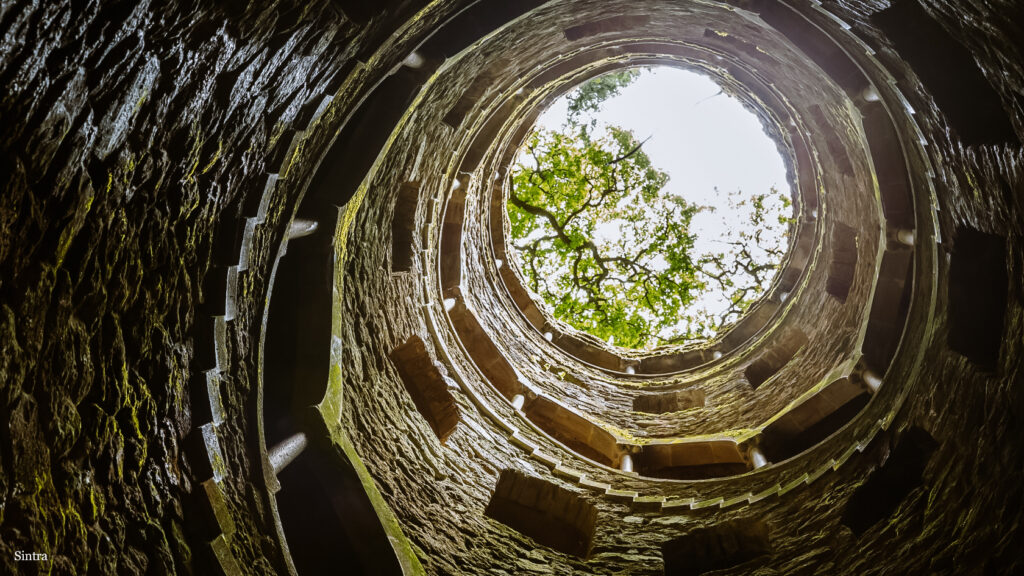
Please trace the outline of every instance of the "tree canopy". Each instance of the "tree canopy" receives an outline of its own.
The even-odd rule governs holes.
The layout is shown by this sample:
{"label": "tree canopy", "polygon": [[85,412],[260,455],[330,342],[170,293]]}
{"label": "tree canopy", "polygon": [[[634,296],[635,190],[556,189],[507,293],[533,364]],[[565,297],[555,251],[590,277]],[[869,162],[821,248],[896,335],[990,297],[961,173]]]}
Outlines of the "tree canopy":
{"label": "tree canopy", "polygon": [[567,95],[567,125],[580,129],[579,135],[586,137],[588,124],[580,122],[581,116],[590,115],[590,127],[595,126],[597,120],[595,115],[603,102],[620,93],[621,89],[631,84],[640,76],[640,69],[634,68],[629,68],[601,75],[585,82]]}
{"label": "tree canopy", "polygon": [[[568,95],[568,116],[562,130],[537,129],[527,138],[512,172],[507,204],[513,250],[527,285],[547,303],[556,318],[606,341],[628,348],[650,348],[664,344],[684,343],[708,337],[724,324],[733,321],[766,289],[781,256],[781,248],[772,247],[763,236],[766,201],[777,200],[777,191],[729,201],[751,202],[753,229],[736,232],[715,254],[695,255],[691,222],[695,214],[709,208],[688,203],[683,197],[665,191],[669,175],[653,166],[640,141],[631,131],[615,126],[598,127],[594,116],[602,102],[636,79],[638,71],[628,70],[592,79]],[[691,307],[696,297],[710,290],[719,290],[731,303],[724,313],[713,314]]]}

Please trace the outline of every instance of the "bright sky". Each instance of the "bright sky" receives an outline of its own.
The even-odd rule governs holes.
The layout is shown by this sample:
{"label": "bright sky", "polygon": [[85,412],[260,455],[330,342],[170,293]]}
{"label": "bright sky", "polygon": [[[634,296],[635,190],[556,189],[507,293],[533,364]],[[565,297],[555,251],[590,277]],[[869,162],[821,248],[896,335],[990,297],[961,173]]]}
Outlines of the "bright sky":
{"label": "bright sky", "polygon": [[[697,234],[695,245],[696,256],[722,250],[722,241],[735,237],[738,227],[749,224],[749,207],[729,205],[727,192],[743,191],[743,197],[766,192],[773,186],[785,194],[790,194],[785,168],[775,143],[767,136],[759,119],[735,99],[721,92],[720,86],[705,75],[668,67],[657,67],[642,70],[641,75],[618,95],[605,101],[597,116],[599,130],[602,125],[615,125],[632,130],[639,142],[651,136],[643,149],[656,167],[670,175],[667,191],[683,196],[689,203],[714,207],[693,217],[691,231]],[[538,128],[560,130],[567,114],[567,101],[563,97],[538,119]],[[712,313],[728,309],[723,295],[713,291],[699,296],[695,304]],[[769,231],[780,243],[787,226],[774,223]],[[783,211],[780,205],[775,207],[779,215],[792,216],[791,210]],[[615,234],[615,226],[607,226],[604,231],[610,236]]]}
{"label": "bright sky", "polygon": [[[767,136],[758,118],[732,97],[720,92],[721,87],[707,76],[670,67],[656,67],[643,70],[639,78],[604,103],[598,116],[600,125],[615,125],[632,130],[639,141],[651,136],[643,149],[656,167],[668,173],[671,178],[666,189],[685,198],[692,203],[717,207],[715,213],[701,213],[694,218],[693,227],[698,234],[697,249],[703,251],[711,240],[720,236],[723,219],[734,222],[745,220],[745,214],[737,212],[735,219],[728,217],[728,206],[721,193],[736,190],[760,192],[774,185],[781,192],[789,192],[785,168],[775,143]],[[567,100],[560,99],[538,120],[538,126],[552,130],[560,128],[567,114]]]}

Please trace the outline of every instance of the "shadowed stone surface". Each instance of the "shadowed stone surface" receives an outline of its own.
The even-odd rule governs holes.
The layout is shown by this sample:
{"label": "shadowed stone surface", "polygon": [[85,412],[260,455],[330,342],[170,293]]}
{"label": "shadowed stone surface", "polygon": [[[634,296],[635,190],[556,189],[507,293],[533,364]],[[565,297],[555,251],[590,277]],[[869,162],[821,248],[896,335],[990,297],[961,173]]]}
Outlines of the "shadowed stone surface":
{"label": "shadowed stone surface", "polygon": [[[324,2],[12,2],[0,9],[0,574],[286,574],[342,566],[357,574],[665,574],[721,569],[720,574],[1016,574],[1024,571],[1024,248],[1024,38],[1022,6],[1010,0],[827,0],[821,3],[608,1],[480,2]],[[719,50],[730,79],[785,148],[805,196],[804,231],[774,299],[755,311],[761,329],[737,330],[723,358],[701,350],[681,361],[628,357],[597,342],[546,343],[541,312],[521,313],[494,262],[487,183],[536,110],[575,80],[622,62],[630,42],[644,58],[699,59],[670,37]],[[447,386],[434,430],[388,357],[413,336],[445,370],[425,377]],[[331,318],[333,330],[314,355],[273,352],[289,342],[265,335],[285,316],[298,319]],[[729,468],[694,482],[678,447],[727,434],[730,454],[702,464]],[[298,429],[312,437],[309,449],[278,476],[267,472],[266,445]],[[870,398],[847,388],[815,396],[860,361],[885,378]],[[745,450],[776,415],[772,452],[780,461],[750,472]],[[563,441],[529,419],[528,407],[539,398]],[[285,244],[294,218],[318,222],[317,234]],[[913,248],[888,241],[886,226],[916,231]],[[544,494],[549,506],[511,496],[523,482]],[[609,467],[626,451],[638,456],[636,474]],[[15,551],[47,553],[46,563],[15,563]],[[514,509],[497,522],[485,512],[495,499]],[[654,462],[669,478],[645,477],[644,446]],[[301,298],[306,279],[332,298]],[[322,517],[321,539],[295,527]],[[399,66],[414,49],[422,53],[422,67]],[[876,88],[885,104],[864,99],[866,81]],[[620,373],[633,365],[651,368],[649,376]],[[536,528],[555,517],[565,533]],[[759,362],[753,388],[742,375]],[[788,328],[807,336],[790,347]],[[523,393],[526,412],[510,404]],[[794,169],[814,164],[817,177]]]}

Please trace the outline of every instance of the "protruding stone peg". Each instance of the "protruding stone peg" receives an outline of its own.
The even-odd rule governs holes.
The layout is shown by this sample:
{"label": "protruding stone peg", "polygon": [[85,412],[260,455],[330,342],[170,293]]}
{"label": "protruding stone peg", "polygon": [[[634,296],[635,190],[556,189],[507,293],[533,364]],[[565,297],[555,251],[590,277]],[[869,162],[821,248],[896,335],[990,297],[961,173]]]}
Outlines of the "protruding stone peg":
{"label": "protruding stone peg", "polygon": [[311,235],[318,229],[318,224],[316,221],[300,219],[294,219],[291,224],[288,231],[288,239],[291,240]]}
{"label": "protruding stone peg", "polygon": [[909,247],[913,247],[915,243],[915,231],[910,229],[898,229],[896,232],[896,238],[898,242],[904,245]]}
{"label": "protruding stone peg", "polygon": [[446,298],[443,302],[444,308],[446,312],[450,312],[454,308],[456,304],[456,298]]}
{"label": "protruding stone peg", "polygon": [[862,376],[864,381],[873,392],[877,392],[883,382],[881,376],[869,369],[864,371]]}
{"label": "protruding stone peg", "polygon": [[300,432],[275,445],[269,452],[269,459],[275,475],[277,475],[303,452],[308,444],[308,438],[304,432]]}
{"label": "protruding stone peg", "polygon": [[723,353],[719,350],[715,350],[712,354],[712,358],[715,360],[719,360],[723,357]]}
{"label": "protruding stone peg", "polygon": [[631,375],[636,373],[635,368],[634,366],[630,365],[625,367],[625,373]]}
{"label": "protruding stone peg", "polygon": [[516,394],[512,399],[512,404],[513,408],[517,410],[521,410],[525,403],[525,396],[522,394]]}
{"label": "protruding stone peg", "polygon": [[881,99],[880,95],[874,85],[869,85],[863,89],[860,94],[861,98],[866,102],[877,102]]}
{"label": "protruding stone peg", "polygon": [[633,462],[632,458],[630,454],[625,454],[621,456],[620,465],[620,470],[624,472],[633,472],[634,470]]}
{"label": "protruding stone peg", "polygon": [[543,336],[546,341],[551,342],[553,339],[553,333],[549,331],[548,332],[544,332]]}
{"label": "protruding stone peg", "polygon": [[409,68],[414,69],[418,69],[422,67],[425,62],[425,60],[422,55],[415,51],[407,55],[402,64]]}
{"label": "protruding stone peg", "polygon": [[761,450],[757,447],[752,447],[750,450],[750,457],[754,468],[757,469],[761,468],[765,466],[769,463],[766,457]]}

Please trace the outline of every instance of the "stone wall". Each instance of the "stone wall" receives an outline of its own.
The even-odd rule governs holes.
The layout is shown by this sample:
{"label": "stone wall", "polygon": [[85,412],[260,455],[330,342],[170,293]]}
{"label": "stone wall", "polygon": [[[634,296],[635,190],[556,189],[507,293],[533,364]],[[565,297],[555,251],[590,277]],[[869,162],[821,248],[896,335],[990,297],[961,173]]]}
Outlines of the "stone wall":
{"label": "stone wall", "polygon": [[[1011,0],[955,2],[862,1],[786,2],[828,33],[855,62],[875,62],[895,83],[878,85],[907,155],[918,229],[905,337],[879,392],[836,433],[791,458],[742,474],[693,481],[660,479],[617,470],[577,447],[609,434],[639,458],[651,437],[686,443],[725,433],[746,442],[842,365],[860,386],[859,352],[889,231],[877,213],[874,173],[855,95],[773,18],[773,3],[742,0],[685,5],[665,2],[328,0],[311,3],[6,2],[0,6],[0,162],[4,179],[0,208],[0,572],[72,574],[267,574],[340,572],[427,574],[658,574],[722,568],[729,574],[1013,574],[1022,571],[1024,280],[1024,66],[1020,8]],[[785,94],[813,145],[825,210],[800,297],[764,330],[718,362],[652,379],[596,368],[551,345],[518,311],[494,264],[489,184],[536,109],[578,75],[623,62],[615,38],[668,39],[721,28],[740,40],[730,45]],[[833,222],[858,230],[858,268],[844,302],[827,292]],[[466,304],[515,377],[500,385],[490,380],[456,318]],[[810,337],[775,376],[752,388],[741,374],[793,327]],[[287,466],[329,479],[308,493],[278,466],[282,440],[301,430],[319,461]],[[638,394],[695,388],[706,396],[702,406],[655,416],[633,410]],[[337,547],[303,548],[300,505],[320,508],[341,529]],[[556,439],[527,415],[561,403],[592,424],[567,427],[585,438]],[[412,336],[424,344],[403,364],[428,373],[430,402],[409,392],[415,378],[391,359]],[[601,43],[603,53],[583,71],[568,68],[518,94],[520,84]],[[460,230],[455,259],[460,289],[444,290],[445,234]],[[285,352],[315,326],[317,317],[331,318],[331,341]],[[953,45],[944,69],[914,48],[937,39]],[[583,545],[531,525],[553,518],[583,535]],[[445,226],[446,208],[462,195],[465,217]],[[311,239],[292,233],[297,218],[319,225]],[[15,562],[15,551],[47,553],[46,563]],[[957,92],[971,85],[978,107],[997,107],[995,120]],[[330,307],[303,293],[330,291]],[[499,491],[502,513],[487,514]]]}

